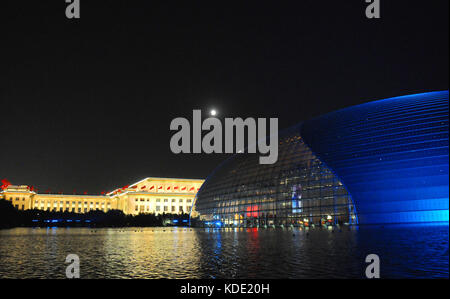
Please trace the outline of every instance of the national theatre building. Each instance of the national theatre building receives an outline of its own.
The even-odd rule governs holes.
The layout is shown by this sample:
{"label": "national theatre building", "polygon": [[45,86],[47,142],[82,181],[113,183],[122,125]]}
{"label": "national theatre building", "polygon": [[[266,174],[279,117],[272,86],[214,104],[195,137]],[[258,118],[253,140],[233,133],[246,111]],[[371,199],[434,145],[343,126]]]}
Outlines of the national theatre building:
{"label": "national theatre building", "polygon": [[259,164],[257,154],[236,154],[217,168],[206,180],[198,193],[195,208],[207,225],[256,227],[261,226],[299,226],[347,223],[352,224],[449,222],[449,91],[443,91],[404,96],[375,101],[339,110],[311,119],[279,133],[279,150],[278,161],[273,164]]}
{"label": "national theatre building", "polygon": [[0,197],[10,201],[18,210],[38,209],[52,211],[84,213],[95,210],[100,210],[106,212],[113,209],[120,210],[127,214],[151,213],[156,214],[169,213],[173,214],[190,213],[195,196],[204,180],[194,179],[154,178],[147,178],[131,185],[116,189],[104,195],[99,196],[91,195],[38,194],[28,186],[24,185],[17,186],[13,185],[8,185],[0,193]]}

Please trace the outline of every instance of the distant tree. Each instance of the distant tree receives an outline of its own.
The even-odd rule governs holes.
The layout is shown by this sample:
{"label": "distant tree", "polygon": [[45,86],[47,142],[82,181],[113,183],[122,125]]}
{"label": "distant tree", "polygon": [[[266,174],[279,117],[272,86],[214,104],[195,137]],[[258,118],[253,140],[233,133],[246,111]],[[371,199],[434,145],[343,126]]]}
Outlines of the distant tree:
{"label": "distant tree", "polygon": [[15,208],[14,208],[11,202],[4,199],[0,199],[0,226],[1,228],[5,228],[14,227],[20,224],[21,221],[19,211]]}

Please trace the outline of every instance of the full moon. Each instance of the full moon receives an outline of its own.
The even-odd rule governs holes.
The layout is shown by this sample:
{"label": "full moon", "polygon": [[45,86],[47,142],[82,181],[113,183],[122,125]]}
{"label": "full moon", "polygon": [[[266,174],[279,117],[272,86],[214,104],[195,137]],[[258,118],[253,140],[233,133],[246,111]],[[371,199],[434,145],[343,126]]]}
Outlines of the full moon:
{"label": "full moon", "polygon": [[210,112],[211,117],[212,116],[215,116],[217,114],[216,110],[212,109]]}

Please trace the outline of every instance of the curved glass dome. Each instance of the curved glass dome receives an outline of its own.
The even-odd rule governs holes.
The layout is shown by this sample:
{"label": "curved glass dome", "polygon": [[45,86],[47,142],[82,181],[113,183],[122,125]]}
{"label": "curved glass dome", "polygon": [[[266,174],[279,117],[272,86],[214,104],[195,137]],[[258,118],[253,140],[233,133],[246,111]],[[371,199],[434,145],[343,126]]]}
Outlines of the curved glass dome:
{"label": "curved glass dome", "polygon": [[448,91],[417,94],[380,100],[339,110],[316,118],[304,123],[301,134],[314,153],[331,168],[345,184],[355,203],[360,223],[407,223],[449,221],[449,95]]}
{"label": "curved glass dome", "polygon": [[339,223],[407,223],[449,221],[449,114],[448,91],[442,91],[385,99],[347,108],[318,117],[289,129],[280,134],[278,161],[272,165],[260,165],[256,154],[236,154],[216,169],[207,179],[198,193],[194,208],[207,223],[215,225],[242,226],[334,224]]}
{"label": "curved glass dome", "polygon": [[311,151],[305,144],[300,135],[301,124],[284,132],[280,137],[278,161],[274,164],[260,164],[256,154],[237,154],[223,164],[207,179],[198,193],[195,205],[195,209],[208,224],[216,225],[252,227],[265,226],[297,226],[324,223],[342,223],[355,222],[356,219],[350,197],[344,186],[330,170]]}

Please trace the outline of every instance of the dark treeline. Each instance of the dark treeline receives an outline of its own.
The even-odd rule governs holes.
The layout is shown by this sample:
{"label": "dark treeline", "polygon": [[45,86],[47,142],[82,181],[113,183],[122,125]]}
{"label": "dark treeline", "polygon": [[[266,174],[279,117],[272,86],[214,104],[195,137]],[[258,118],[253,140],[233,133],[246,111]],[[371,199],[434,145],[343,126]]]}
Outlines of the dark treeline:
{"label": "dark treeline", "polygon": [[[8,201],[0,198],[0,228],[25,227],[47,226],[94,227],[130,227],[134,226],[139,227],[170,226],[185,226],[189,225],[189,214],[161,214],[157,215],[153,214],[125,215],[121,210],[111,210],[107,212],[99,211],[92,211],[82,214],[70,212],[45,211],[35,209],[22,211],[18,210]],[[193,227],[197,219],[191,219],[191,224]]]}

